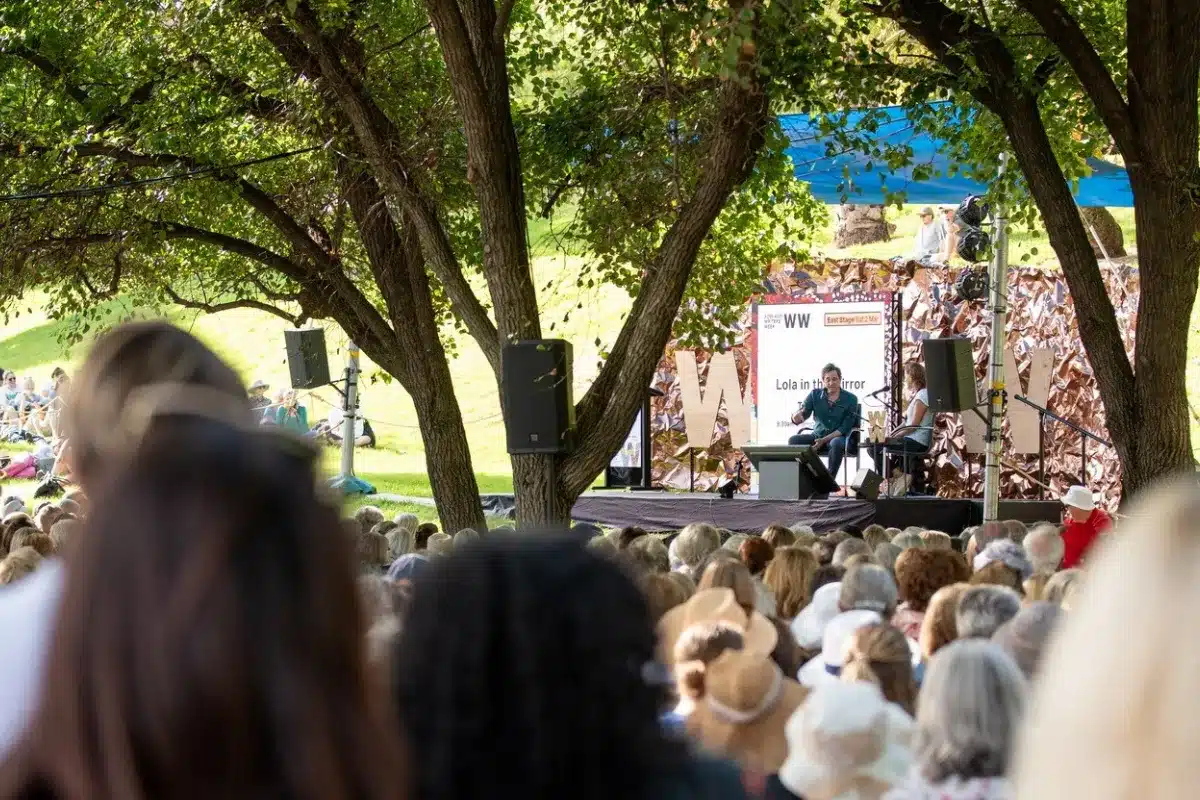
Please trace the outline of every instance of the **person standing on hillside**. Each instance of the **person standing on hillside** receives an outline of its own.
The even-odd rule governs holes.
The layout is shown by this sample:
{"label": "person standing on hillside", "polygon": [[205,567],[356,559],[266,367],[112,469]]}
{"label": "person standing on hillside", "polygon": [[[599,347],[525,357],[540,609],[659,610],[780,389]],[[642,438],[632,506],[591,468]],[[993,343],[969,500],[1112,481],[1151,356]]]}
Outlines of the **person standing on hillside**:
{"label": "person standing on hillside", "polygon": [[1059,568],[1064,570],[1079,566],[1095,543],[1099,536],[1111,527],[1113,521],[1104,510],[1096,506],[1093,494],[1086,486],[1075,485],[1070,487],[1061,500],[1065,507],[1063,539],[1064,554]]}

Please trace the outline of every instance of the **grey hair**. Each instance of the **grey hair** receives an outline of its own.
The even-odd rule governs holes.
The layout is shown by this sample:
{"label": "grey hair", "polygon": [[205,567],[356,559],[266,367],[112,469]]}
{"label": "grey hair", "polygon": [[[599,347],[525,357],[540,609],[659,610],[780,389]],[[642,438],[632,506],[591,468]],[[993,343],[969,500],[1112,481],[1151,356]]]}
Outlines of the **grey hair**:
{"label": "grey hair", "polygon": [[890,541],[877,546],[874,551],[874,555],[876,559],[888,572],[894,576],[895,570],[895,563],[902,551],[900,547]]}
{"label": "grey hair", "polygon": [[810,524],[796,523],[790,527],[793,533],[798,535],[804,533],[811,534],[815,533],[813,528]]}
{"label": "grey hair", "polygon": [[1004,624],[1017,615],[1021,606],[1021,601],[1016,592],[1008,588],[994,585],[979,585],[966,590],[960,598],[955,615],[955,621],[959,639],[978,638],[989,639]]}
{"label": "grey hair", "polygon": [[441,554],[449,552],[452,546],[453,540],[451,536],[443,532],[438,532],[431,535],[427,541],[426,548],[430,555]]}
{"label": "grey hair", "polygon": [[928,781],[940,783],[952,777],[964,779],[998,777],[1006,774],[1026,702],[1028,683],[1014,660],[995,643],[976,640],[954,642],[939,650],[930,661],[922,683],[914,750],[918,767]]}
{"label": "grey hair", "polygon": [[396,516],[394,520],[397,525],[411,533],[415,532],[420,523],[419,519],[416,515],[409,513],[403,513]]}
{"label": "grey hair", "polygon": [[1027,555],[1032,565],[1034,574],[1043,575],[1051,575],[1056,571],[1065,553],[1065,542],[1054,525],[1039,525],[1029,532],[1023,543]]}
{"label": "grey hair", "polygon": [[695,571],[706,557],[720,547],[720,537],[716,528],[706,523],[692,523],[684,528],[677,537],[676,550],[680,559],[694,577],[698,575]]}
{"label": "grey hair", "polygon": [[878,612],[885,620],[890,619],[896,608],[898,600],[898,592],[896,584],[890,573],[881,566],[870,564],[862,564],[851,567],[842,578],[839,596],[839,606],[842,611],[857,610],[868,610]]}
{"label": "grey hair", "polygon": [[973,569],[978,572],[991,563],[998,561],[1019,573],[1022,580],[1028,579],[1033,573],[1033,568],[1022,546],[1014,541],[1007,539],[1000,539],[992,542],[981,552],[974,559]]}
{"label": "grey hair", "polygon": [[891,542],[904,550],[914,548],[923,548],[925,543],[918,533],[903,532],[895,537]]}
{"label": "grey hair", "polygon": [[459,547],[464,546],[472,541],[478,540],[482,537],[479,532],[472,528],[465,528],[455,533],[453,539],[453,543],[455,547]]}
{"label": "grey hair", "polygon": [[1022,544],[1028,532],[1028,528],[1022,521],[1013,519],[1002,522],[1004,528],[1007,536],[1013,541],[1019,544]]}
{"label": "grey hair", "polygon": [[865,540],[853,538],[848,538],[837,544],[833,556],[832,562],[833,566],[843,567],[848,559],[852,556],[862,554],[869,555],[873,552]]}
{"label": "grey hair", "polygon": [[1077,590],[1083,573],[1079,568],[1070,568],[1056,573],[1048,580],[1043,590],[1042,600],[1070,611],[1070,601]]}
{"label": "grey hair", "polygon": [[1044,602],[1035,602],[1025,607],[1011,620],[999,628],[991,639],[1004,648],[1015,661],[1028,679],[1033,680],[1047,645],[1057,626],[1065,613],[1057,606]]}
{"label": "grey hair", "polygon": [[722,548],[735,553],[739,552],[741,544],[750,538],[749,535],[738,533],[732,535],[722,544]]}
{"label": "grey hair", "polygon": [[995,541],[1008,538],[1008,534],[1002,522],[995,521],[984,523],[984,524],[975,529],[974,534],[977,549],[980,553],[989,545]]}

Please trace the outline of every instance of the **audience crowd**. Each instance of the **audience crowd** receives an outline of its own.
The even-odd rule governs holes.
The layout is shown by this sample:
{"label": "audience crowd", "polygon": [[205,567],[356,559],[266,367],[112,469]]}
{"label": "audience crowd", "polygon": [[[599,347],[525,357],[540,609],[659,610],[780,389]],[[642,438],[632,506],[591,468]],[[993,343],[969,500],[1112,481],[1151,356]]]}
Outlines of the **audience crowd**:
{"label": "audience crowd", "polygon": [[119,326],[100,337],[77,376],[62,422],[69,434],[71,489],[55,501],[2,498],[0,582],[0,796],[38,798],[550,798],[1005,800],[1012,798],[1182,798],[1194,795],[1191,750],[1200,743],[1187,703],[1196,669],[1177,630],[1187,630],[1200,577],[1200,498],[1192,485],[1171,485],[1145,497],[1116,532],[1083,486],[1066,494],[1066,525],[992,522],[951,535],[923,528],[816,531],[801,524],[738,534],[698,522],[672,534],[581,525],[559,535],[467,530],[451,534],[407,514],[392,519],[368,506],[343,519],[320,485],[314,443],[285,424],[262,426],[236,373],[190,335],[161,322]]}

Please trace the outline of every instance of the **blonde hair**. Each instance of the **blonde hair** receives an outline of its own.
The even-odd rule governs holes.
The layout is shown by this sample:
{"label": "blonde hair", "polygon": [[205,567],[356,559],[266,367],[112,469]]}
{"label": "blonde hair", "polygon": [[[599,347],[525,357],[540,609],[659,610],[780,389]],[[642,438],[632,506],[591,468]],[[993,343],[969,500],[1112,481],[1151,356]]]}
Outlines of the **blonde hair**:
{"label": "blonde hair", "polygon": [[842,680],[850,682],[859,681],[872,683],[879,686],[886,699],[900,706],[911,715],[915,712],[918,690],[914,679],[911,652],[904,634],[898,629],[888,624],[881,623],[864,626],[855,631],[847,648],[845,665],[841,674]]}
{"label": "blonde hair", "polygon": [[966,583],[955,583],[937,590],[932,597],[923,619],[918,641],[923,660],[928,660],[940,649],[957,638],[956,613],[959,599],[971,586]]}
{"label": "blonde hair", "polygon": [[1032,577],[1024,581],[1022,586],[1026,603],[1031,603],[1041,601],[1044,599],[1045,588],[1051,576],[1044,574],[1035,574]]}
{"label": "blonde hair", "polygon": [[810,600],[812,578],[819,566],[816,556],[810,549],[803,547],[784,547],[779,549],[765,571],[764,582],[775,596],[778,616],[786,620],[794,619]]}
{"label": "blonde hair", "polygon": [[766,527],[763,532],[761,538],[777,549],[790,546],[794,544],[796,540],[796,533],[784,526],[777,524],[771,524]]}
{"label": "blonde hair", "polygon": [[1140,495],[1129,515],[1089,563],[1087,576],[1043,659],[1016,757],[1014,797],[1073,797],[1103,800],[1194,797],[1200,781],[1200,762],[1193,756],[1200,748],[1200,728],[1196,723],[1193,699],[1200,693],[1200,652],[1187,632],[1200,628],[1200,496],[1193,478]]}
{"label": "blonde hair", "polygon": [[795,539],[792,546],[799,547],[811,547],[818,539],[817,535],[810,531],[795,532]]}
{"label": "blonde hair", "polygon": [[0,562],[0,585],[8,585],[36,571],[43,559],[41,555],[32,547],[20,547],[13,551]]}
{"label": "blonde hair", "polygon": [[883,526],[876,524],[871,524],[863,532],[863,538],[873,552],[880,544],[886,543],[891,541],[891,537],[887,534],[886,530]]}
{"label": "blonde hair", "polygon": [[922,533],[920,537],[923,542],[926,549],[935,550],[953,550],[952,540],[950,536],[943,532],[934,530],[930,530]]}
{"label": "blonde hair", "polygon": [[447,533],[441,532],[437,532],[430,535],[426,547],[429,555],[442,554],[449,552],[453,545],[453,537]]}
{"label": "blonde hair", "polygon": [[1071,568],[1054,574],[1047,581],[1044,587],[1042,599],[1045,601],[1069,610],[1078,585],[1083,574],[1079,568]]}

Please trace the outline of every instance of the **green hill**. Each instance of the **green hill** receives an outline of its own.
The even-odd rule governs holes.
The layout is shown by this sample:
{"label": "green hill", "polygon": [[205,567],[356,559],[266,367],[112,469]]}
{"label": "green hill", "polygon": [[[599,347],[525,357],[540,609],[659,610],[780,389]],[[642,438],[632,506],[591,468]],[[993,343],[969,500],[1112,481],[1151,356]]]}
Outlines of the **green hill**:
{"label": "green hill", "polygon": [[[596,341],[611,342],[624,318],[630,300],[620,291],[606,286],[581,293],[574,279],[581,257],[559,252],[545,224],[530,226],[542,254],[535,259],[535,277],[543,306],[546,334],[565,338],[574,343],[576,396],[580,395],[595,375],[598,359]],[[397,383],[383,381],[377,368],[365,357],[362,406],[380,438],[377,450],[356,450],[356,471],[376,485],[380,492],[422,497],[430,496],[422,445],[411,401]],[[511,491],[511,479],[495,382],[483,354],[467,335],[454,338],[456,353],[450,361],[457,397],[461,407],[482,492]],[[275,389],[288,385],[288,374],[283,335],[288,323],[261,312],[241,310],[209,315],[175,309],[167,314],[175,323],[193,331],[238,369],[247,382],[261,378]],[[59,342],[67,324],[50,320],[39,309],[42,298],[31,296],[19,314],[0,326],[0,366],[45,382],[56,365],[73,366],[81,359],[86,344],[67,349]],[[891,214],[898,227],[893,241],[844,251],[831,249],[832,228],[829,224],[813,244],[814,253],[840,257],[884,257],[906,252],[916,227],[915,207]],[[1021,263],[1021,256],[1036,249],[1039,254],[1026,261],[1042,261],[1051,250],[1044,237],[1019,232],[1014,236],[1013,263]],[[1200,317],[1192,315],[1189,386],[1200,403]],[[325,328],[331,371],[342,369],[346,337],[335,324],[319,323]],[[311,420],[325,417],[338,396],[329,388],[303,396]],[[151,315],[116,299],[105,307],[106,322]],[[402,506],[383,503],[389,512],[410,511],[427,520],[437,520],[432,506]],[[1129,243],[1133,241],[1131,212],[1117,213]],[[336,470],[337,452],[330,449],[326,463],[328,471]],[[1193,441],[1200,441],[1200,426],[1193,425]]]}

